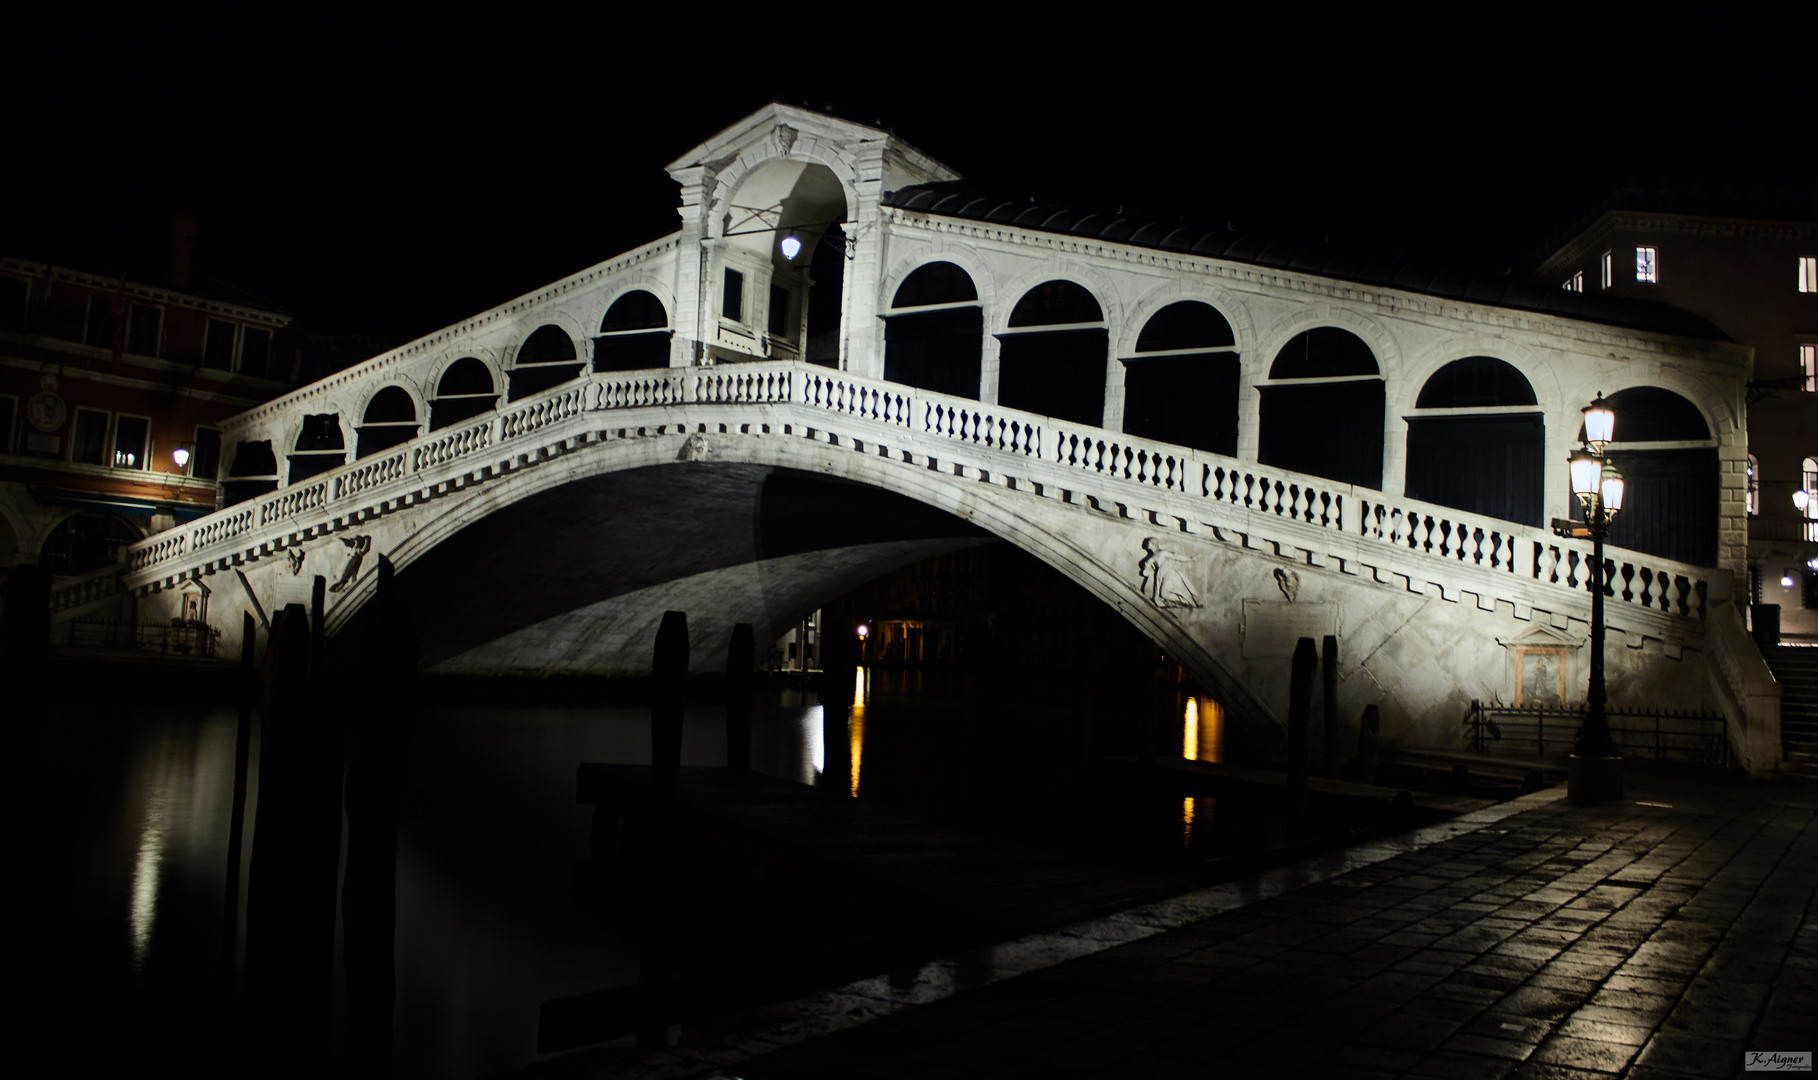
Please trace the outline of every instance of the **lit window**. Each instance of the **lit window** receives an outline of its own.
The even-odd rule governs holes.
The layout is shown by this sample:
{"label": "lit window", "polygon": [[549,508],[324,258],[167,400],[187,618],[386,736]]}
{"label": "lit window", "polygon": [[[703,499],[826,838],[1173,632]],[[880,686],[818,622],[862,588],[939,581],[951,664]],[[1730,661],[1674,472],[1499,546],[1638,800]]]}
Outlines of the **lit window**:
{"label": "lit window", "polygon": [[1657,283],[1658,279],[1657,250],[1653,247],[1636,247],[1636,280],[1640,282]]}
{"label": "lit window", "polygon": [[1746,512],[1751,515],[1758,515],[1760,511],[1759,500],[1759,468],[1758,459],[1752,454],[1747,457],[1746,472]]}
{"label": "lit window", "polygon": [[1818,256],[1805,256],[1798,259],[1799,274],[1799,291],[1803,293],[1818,293]]}
{"label": "lit window", "polygon": [[116,468],[135,469],[145,469],[149,467],[149,419],[122,415],[116,419],[112,463]]}
{"label": "lit window", "polygon": [[1804,391],[1809,392],[1818,392],[1818,344],[1801,344],[1800,349],[1801,373],[1804,378]]}
{"label": "lit window", "polygon": [[1607,289],[1613,286],[1613,253],[1606,251],[1601,257],[1601,288]]}
{"label": "lit window", "polygon": [[[1809,541],[1818,539],[1818,499],[1807,496],[1803,510],[1806,520],[1805,539]],[[1818,459],[1808,457],[1802,461],[1802,491],[1807,493],[1818,492]]]}
{"label": "lit window", "polygon": [[1562,288],[1568,291],[1582,292],[1584,287],[1584,273],[1581,271],[1575,273],[1563,283]]}

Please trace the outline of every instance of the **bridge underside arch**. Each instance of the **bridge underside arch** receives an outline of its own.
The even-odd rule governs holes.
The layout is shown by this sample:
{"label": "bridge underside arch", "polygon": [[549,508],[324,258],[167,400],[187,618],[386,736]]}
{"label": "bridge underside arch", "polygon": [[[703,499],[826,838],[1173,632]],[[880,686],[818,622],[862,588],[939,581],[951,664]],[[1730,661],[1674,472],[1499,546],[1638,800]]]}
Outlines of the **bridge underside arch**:
{"label": "bridge underside arch", "polygon": [[[830,448],[803,454],[803,440],[720,435],[703,462],[690,449],[702,435],[608,440],[580,449],[559,466],[424,508],[428,516],[377,527],[372,550],[392,557],[418,629],[421,667],[435,672],[647,675],[655,631],[665,609],[689,612],[693,672],[720,671],[732,626],[749,621],[760,641],[773,640],[809,612],[885,573],[931,556],[1001,539],[1039,559],[1115,611],[1191,673],[1231,710],[1227,745],[1242,757],[1270,751],[1280,734],[1269,712],[1189,630],[1145,599],[1138,584],[1105,559],[1097,516],[1071,507],[1053,522],[1054,501],[1033,496],[1002,502],[978,499],[971,482]],[[361,640],[359,610],[371,595],[372,575],[367,571],[329,612],[330,632]],[[839,475],[819,456],[837,454]]]}

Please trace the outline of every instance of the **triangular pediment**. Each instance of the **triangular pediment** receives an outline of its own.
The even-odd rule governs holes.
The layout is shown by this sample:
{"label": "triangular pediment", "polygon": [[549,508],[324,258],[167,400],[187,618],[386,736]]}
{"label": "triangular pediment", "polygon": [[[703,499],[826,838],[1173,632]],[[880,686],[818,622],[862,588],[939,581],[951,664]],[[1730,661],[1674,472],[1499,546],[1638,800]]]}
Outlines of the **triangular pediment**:
{"label": "triangular pediment", "polygon": [[1544,623],[1537,623],[1508,639],[1497,638],[1498,643],[1506,648],[1552,646],[1573,649],[1579,648],[1585,639],[1580,635],[1573,635]]}
{"label": "triangular pediment", "polygon": [[774,101],[715,134],[673,160],[666,168],[672,173],[702,166],[716,173],[740,157],[753,154],[785,156],[795,152],[797,145],[807,142],[847,147],[877,142],[885,143],[892,159],[891,187],[958,179],[960,174],[886,130]]}

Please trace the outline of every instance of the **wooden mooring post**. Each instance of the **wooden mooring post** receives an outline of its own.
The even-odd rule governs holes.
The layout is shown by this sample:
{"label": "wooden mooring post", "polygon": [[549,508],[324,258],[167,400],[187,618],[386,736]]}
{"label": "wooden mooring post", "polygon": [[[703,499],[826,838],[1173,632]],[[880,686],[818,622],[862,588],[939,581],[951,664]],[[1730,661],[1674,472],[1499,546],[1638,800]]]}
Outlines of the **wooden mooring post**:
{"label": "wooden mooring post", "polygon": [[1312,685],[1318,657],[1313,638],[1303,637],[1298,641],[1292,661],[1287,749],[1287,765],[1286,808],[1290,821],[1299,821],[1306,813],[1310,748],[1309,737]]}
{"label": "wooden mooring post", "polygon": [[1325,635],[1322,642],[1321,661],[1323,685],[1324,737],[1322,768],[1323,775],[1329,779],[1337,779],[1339,775],[1338,752],[1340,727],[1337,696],[1338,680],[1338,638],[1333,635]]}
{"label": "wooden mooring post", "polygon": [[1364,708],[1360,721],[1359,743],[1354,768],[1354,780],[1364,783],[1373,783],[1375,778],[1378,740],[1380,725],[1379,707],[1373,703]]}
{"label": "wooden mooring post", "polygon": [[668,610],[663,617],[656,637],[653,662],[653,682],[651,712],[652,736],[652,789],[664,795],[674,795],[679,781],[684,707],[690,648],[686,613]]}
{"label": "wooden mooring post", "polygon": [[730,771],[739,775],[749,774],[751,767],[753,699],[754,632],[750,623],[735,624],[729,643],[725,677],[726,712],[727,765]]}

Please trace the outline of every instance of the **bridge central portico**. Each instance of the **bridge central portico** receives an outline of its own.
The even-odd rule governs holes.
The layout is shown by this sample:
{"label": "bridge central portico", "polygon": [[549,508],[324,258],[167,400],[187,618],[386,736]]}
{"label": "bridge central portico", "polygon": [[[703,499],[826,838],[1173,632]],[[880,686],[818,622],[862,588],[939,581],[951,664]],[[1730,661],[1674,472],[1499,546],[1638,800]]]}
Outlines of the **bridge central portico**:
{"label": "bridge central portico", "polygon": [[[1563,465],[1581,405],[1600,390],[1662,420],[1627,441],[1636,461],[1709,462],[1709,536],[1675,549],[1669,522],[1641,540],[1656,551],[1613,550],[1609,662],[1613,702],[1724,710],[1745,763],[1772,768],[1779,736],[1750,696],[1758,660],[1737,619],[1730,581],[1741,565],[1742,396],[1748,353],[1731,345],[1153,246],[1137,228],[1114,240],[965,206],[917,209],[918,191],[946,200],[953,173],[887,133],[774,104],[671,164],[682,191],[682,231],[245,413],[228,428],[227,508],[134,547],[123,583],[154,609],[200,590],[219,598],[210,617],[231,638],[237,609],[303,599],[311,575],[330,577],[329,632],[349,627],[372,592],[377,553],[445,613],[423,635],[440,670],[635,670],[666,606],[689,610],[697,656],[718,657],[735,621],[778,633],[817,605],[895,565],[995,537],[1034,554],[1125,615],[1220,697],[1234,725],[1267,744],[1287,701],[1287,656],[1299,635],[1340,637],[1342,714],[1379,704],[1390,740],[1456,743],[1470,703],[1545,693],[1582,697],[1590,546],[1540,527],[1569,504]],[[940,513],[879,512],[901,529],[831,528],[818,539],[778,539],[775,492],[840,488]],[[1473,507],[1445,466],[1488,440],[1521,473],[1494,505],[1522,521]],[[829,303],[828,253],[840,278],[835,349],[817,345],[813,305]]]}

